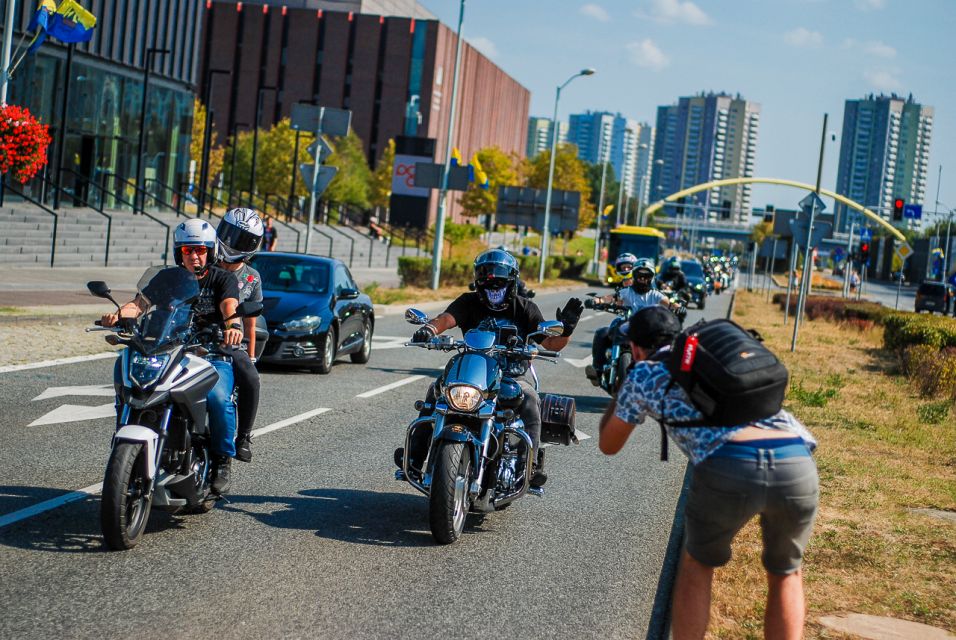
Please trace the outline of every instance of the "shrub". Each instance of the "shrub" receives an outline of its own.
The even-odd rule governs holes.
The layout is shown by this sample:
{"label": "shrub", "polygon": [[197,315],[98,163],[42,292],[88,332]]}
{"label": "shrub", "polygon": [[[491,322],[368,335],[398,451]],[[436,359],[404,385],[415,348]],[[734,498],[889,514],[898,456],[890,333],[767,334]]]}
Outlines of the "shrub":
{"label": "shrub", "polygon": [[940,395],[956,401],[956,347],[951,347],[941,350],[929,344],[918,344],[909,346],[904,350],[902,359],[904,371],[912,380],[922,396],[929,397]]}
{"label": "shrub", "polygon": [[[402,256],[399,260],[398,272],[403,286],[427,288],[431,283],[432,258],[428,257]],[[467,286],[473,279],[473,263],[469,261],[445,260],[442,264],[440,286]]]}
{"label": "shrub", "polygon": [[956,320],[947,317],[922,315],[914,313],[888,313],[879,319],[884,328],[884,346],[899,353],[909,346],[923,344],[932,346],[938,350],[950,347],[956,347]]}

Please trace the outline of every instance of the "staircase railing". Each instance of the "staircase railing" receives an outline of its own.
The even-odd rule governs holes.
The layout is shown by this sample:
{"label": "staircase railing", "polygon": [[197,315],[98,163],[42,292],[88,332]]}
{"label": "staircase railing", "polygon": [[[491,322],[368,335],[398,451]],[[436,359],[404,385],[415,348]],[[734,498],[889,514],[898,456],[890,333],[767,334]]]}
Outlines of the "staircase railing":
{"label": "staircase railing", "polygon": [[9,190],[16,195],[37,206],[46,213],[54,217],[52,233],[51,244],[50,267],[54,267],[56,241],[58,226],[58,214],[39,201],[26,194],[26,193],[16,188],[6,184],[6,178],[5,174],[0,174],[0,203],[3,203],[3,191]]}
{"label": "staircase railing", "polygon": [[114,192],[106,188],[106,181],[109,176],[117,175],[109,172],[103,174],[102,181],[100,186],[103,199],[108,195],[114,199],[130,207],[134,214],[140,214],[157,223],[165,229],[165,240],[162,253],[164,262],[164,266],[168,265],[168,260],[170,233],[170,226],[166,223],[154,216],[146,212],[144,208],[137,209],[137,205],[120,196],[118,192]]}
{"label": "staircase railing", "polygon": [[[150,184],[154,184],[161,188],[164,193],[168,193],[174,196],[176,203],[175,207],[173,207],[177,215],[188,219],[190,217],[184,212],[183,203],[189,200],[186,195],[155,178],[147,178],[144,182],[147,186]],[[155,196],[151,196],[155,202],[160,202]]]}
{"label": "staircase railing", "polygon": [[[103,198],[100,199],[98,208],[93,205],[84,197],[80,196],[76,193],[76,189],[71,193],[64,187],[58,184],[47,176],[43,175],[41,179],[49,187],[61,190],[60,199],[61,205],[63,200],[63,192],[67,193],[72,198],[98,214],[106,218],[107,222],[106,240],[104,258],[104,267],[108,267],[109,254],[111,239],[112,216],[103,211]],[[74,175],[84,181],[88,187],[101,188],[86,177],[71,169],[63,167],[63,170]]]}

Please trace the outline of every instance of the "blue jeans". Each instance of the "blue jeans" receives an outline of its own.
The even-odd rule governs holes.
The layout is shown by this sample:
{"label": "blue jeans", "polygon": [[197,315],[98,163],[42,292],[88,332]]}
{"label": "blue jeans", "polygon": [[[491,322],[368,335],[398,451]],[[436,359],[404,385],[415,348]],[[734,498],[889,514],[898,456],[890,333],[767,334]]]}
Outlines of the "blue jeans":
{"label": "blue jeans", "polygon": [[[234,383],[234,375],[231,361],[216,360],[208,362],[217,370],[219,378],[217,383],[207,395],[207,409],[211,434],[211,446],[213,454],[234,457],[235,453],[235,439],[237,424],[236,406],[232,399],[232,395]],[[114,381],[117,385],[121,384],[120,358],[117,358],[114,368]]]}

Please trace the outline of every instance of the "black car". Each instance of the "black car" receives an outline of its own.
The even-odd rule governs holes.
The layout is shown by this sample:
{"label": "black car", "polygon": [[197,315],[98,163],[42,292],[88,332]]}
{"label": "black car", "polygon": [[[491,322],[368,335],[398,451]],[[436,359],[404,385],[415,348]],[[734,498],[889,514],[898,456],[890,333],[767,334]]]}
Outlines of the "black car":
{"label": "black car", "polygon": [[319,373],[328,374],[336,357],[349,353],[352,363],[364,364],[369,361],[374,324],[374,309],[370,298],[359,290],[346,266],[340,260],[293,253],[270,252],[256,255],[250,263],[262,276],[263,314],[268,325],[269,339],[260,362],[305,367]]}
{"label": "black car", "polygon": [[935,311],[945,315],[949,314],[951,301],[953,297],[953,289],[951,285],[943,282],[926,280],[920,284],[916,294],[915,303],[915,312],[927,311],[931,313]]}
{"label": "black car", "polygon": [[698,309],[704,309],[708,292],[708,287],[703,267],[699,261],[695,260],[681,260],[681,269],[684,273],[688,283],[688,287],[692,296],[691,301],[695,304]]}

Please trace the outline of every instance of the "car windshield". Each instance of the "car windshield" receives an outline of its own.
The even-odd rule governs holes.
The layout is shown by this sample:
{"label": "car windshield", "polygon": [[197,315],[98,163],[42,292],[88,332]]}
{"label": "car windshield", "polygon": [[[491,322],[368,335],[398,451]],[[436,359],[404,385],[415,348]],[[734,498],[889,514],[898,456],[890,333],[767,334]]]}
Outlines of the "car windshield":
{"label": "car windshield", "polygon": [[137,286],[139,294],[150,304],[140,319],[138,326],[141,342],[148,352],[160,351],[172,343],[181,341],[189,328],[192,315],[192,304],[199,295],[200,291],[197,278],[187,270],[179,267],[162,268],[152,267],[144,275]]}
{"label": "car windshield", "polygon": [[291,257],[269,256],[260,254],[251,261],[252,266],[260,273],[263,289],[281,292],[326,294],[330,289],[330,269],[327,263],[314,260]]}
{"label": "car windshield", "polygon": [[697,261],[682,261],[681,264],[682,271],[689,277],[703,278],[704,276],[702,266]]}

